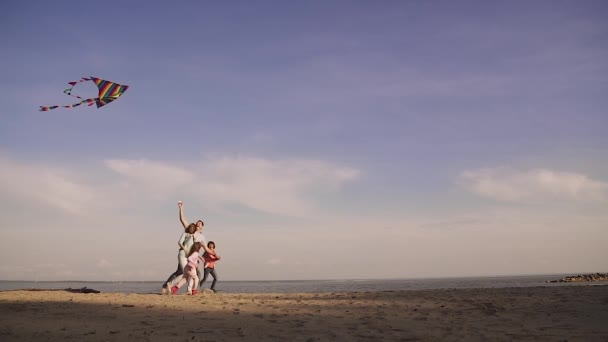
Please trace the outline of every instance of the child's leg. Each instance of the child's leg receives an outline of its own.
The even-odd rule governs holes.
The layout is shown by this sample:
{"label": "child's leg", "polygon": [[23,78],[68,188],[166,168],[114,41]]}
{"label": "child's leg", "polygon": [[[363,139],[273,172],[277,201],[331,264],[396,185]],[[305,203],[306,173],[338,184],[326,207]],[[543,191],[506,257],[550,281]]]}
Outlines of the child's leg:
{"label": "child's leg", "polygon": [[195,269],[191,267],[188,267],[184,270],[186,270],[186,273],[188,285],[188,293],[191,294],[193,287],[193,283],[194,279],[197,279],[196,275],[196,271]]}
{"label": "child's leg", "polygon": [[209,270],[211,271],[210,272],[213,277],[213,281],[211,287],[212,290],[215,290],[215,286],[218,279],[218,277],[215,269],[213,268]]}
{"label": "child's leg", "polygon": [[176,287],[179,289],[180,288],[185,284],[186,284],[187,280],[188,280],[187,276],[183,276],[175,286]]}
{"label": "child's leg", "polygon": [[198,274],[195,271],[193,278],[193,290],[198,290],[199,280]]}
{"label": "child's leg", "polygon": [[200,287],[202,288],[204,281],[207,279],[209,272],[210,269],[208,268],[204,268],[204,273],[203,278],[200,282],[199,288]]}

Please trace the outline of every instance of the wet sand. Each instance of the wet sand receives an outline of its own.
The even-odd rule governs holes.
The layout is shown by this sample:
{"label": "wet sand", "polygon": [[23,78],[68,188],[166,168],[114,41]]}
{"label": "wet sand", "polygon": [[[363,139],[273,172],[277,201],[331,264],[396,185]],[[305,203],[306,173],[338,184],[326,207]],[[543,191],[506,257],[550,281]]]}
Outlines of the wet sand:
{"label": "wet sand", "polygon": [[481,341],[608,341],[608,286],[604,285],[491,289],[459,289],[412,291],[270,294],[235,294],[206,292],[197,296],[111,293],[84,294],[61,291],[0,291],[0,341],[284,341]]}

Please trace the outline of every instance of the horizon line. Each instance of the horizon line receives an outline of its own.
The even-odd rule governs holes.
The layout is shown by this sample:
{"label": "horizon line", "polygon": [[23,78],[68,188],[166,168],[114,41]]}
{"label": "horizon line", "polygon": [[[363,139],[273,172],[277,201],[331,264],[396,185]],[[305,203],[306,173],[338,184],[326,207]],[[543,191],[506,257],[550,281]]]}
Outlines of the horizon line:
{"label": "horizon line", "polygon": [[[515,277],[536,276],[557,276],[569,274],[578,275],[604,273],[606,272],[562,272],[558,273],[551,273],[507,274],[485,275],[455,276],[441,276],[419,277],[413,277],[409,278],[403,277],[377,278],[345,278],[291,279],[269,279],[245,280],[241,279],[227,280],[222,280],[222,282],[285,282],[308,281],[370,281],[393,280],[416,280],[439,279],[458,279],[481,278]],[[0,282],[32,282],[59,283],[63,282],[68,283],[84,283],[89,282],[106,283],[137,282],[142,283],[163,282],[163,280],[8,280],[0,279]]]}

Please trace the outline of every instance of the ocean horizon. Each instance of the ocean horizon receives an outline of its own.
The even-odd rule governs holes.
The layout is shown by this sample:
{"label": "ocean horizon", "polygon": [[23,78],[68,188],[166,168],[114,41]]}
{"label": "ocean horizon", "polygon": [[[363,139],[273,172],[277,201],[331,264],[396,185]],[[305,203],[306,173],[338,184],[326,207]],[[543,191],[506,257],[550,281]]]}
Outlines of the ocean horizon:
{"label": "ocean horizon", "polygon": [[[594,283],[547,283],[547,281],[559,279],[570,274],[564,274],[466,277],[426,278],[376,279],[332,279],[298,280],[234,280],[218,281],[216,287],[219,291],[229,293],[272,293],[347,292],[389,291],[464,288],[493,288],[516,287],[557,286],[588,285]],[[53,290],[70,288],[77,289],[85,287],[103,292],[116,293],[160,293],[162,281],[82,281],[78,280],[50,281],[0,280],[0,291],[14,290],[45,289]],[[212,282],[208,281],[202,287],[208,289]]]}

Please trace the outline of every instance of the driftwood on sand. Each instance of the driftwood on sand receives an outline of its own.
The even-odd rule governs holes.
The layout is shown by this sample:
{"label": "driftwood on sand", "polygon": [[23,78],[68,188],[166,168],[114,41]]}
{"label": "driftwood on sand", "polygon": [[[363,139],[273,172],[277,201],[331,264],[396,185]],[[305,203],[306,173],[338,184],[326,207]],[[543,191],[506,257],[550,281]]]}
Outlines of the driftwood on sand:
{"label": "driftwood on sand", "polygon": [[86,288],[88,287],[82,287],[84,288],[74,289],[70,288],[62,289],[39,289],[37,288],[27,289],[27,291],[65,291],[73,293],[100,293],[100,291],[92,289]]}

